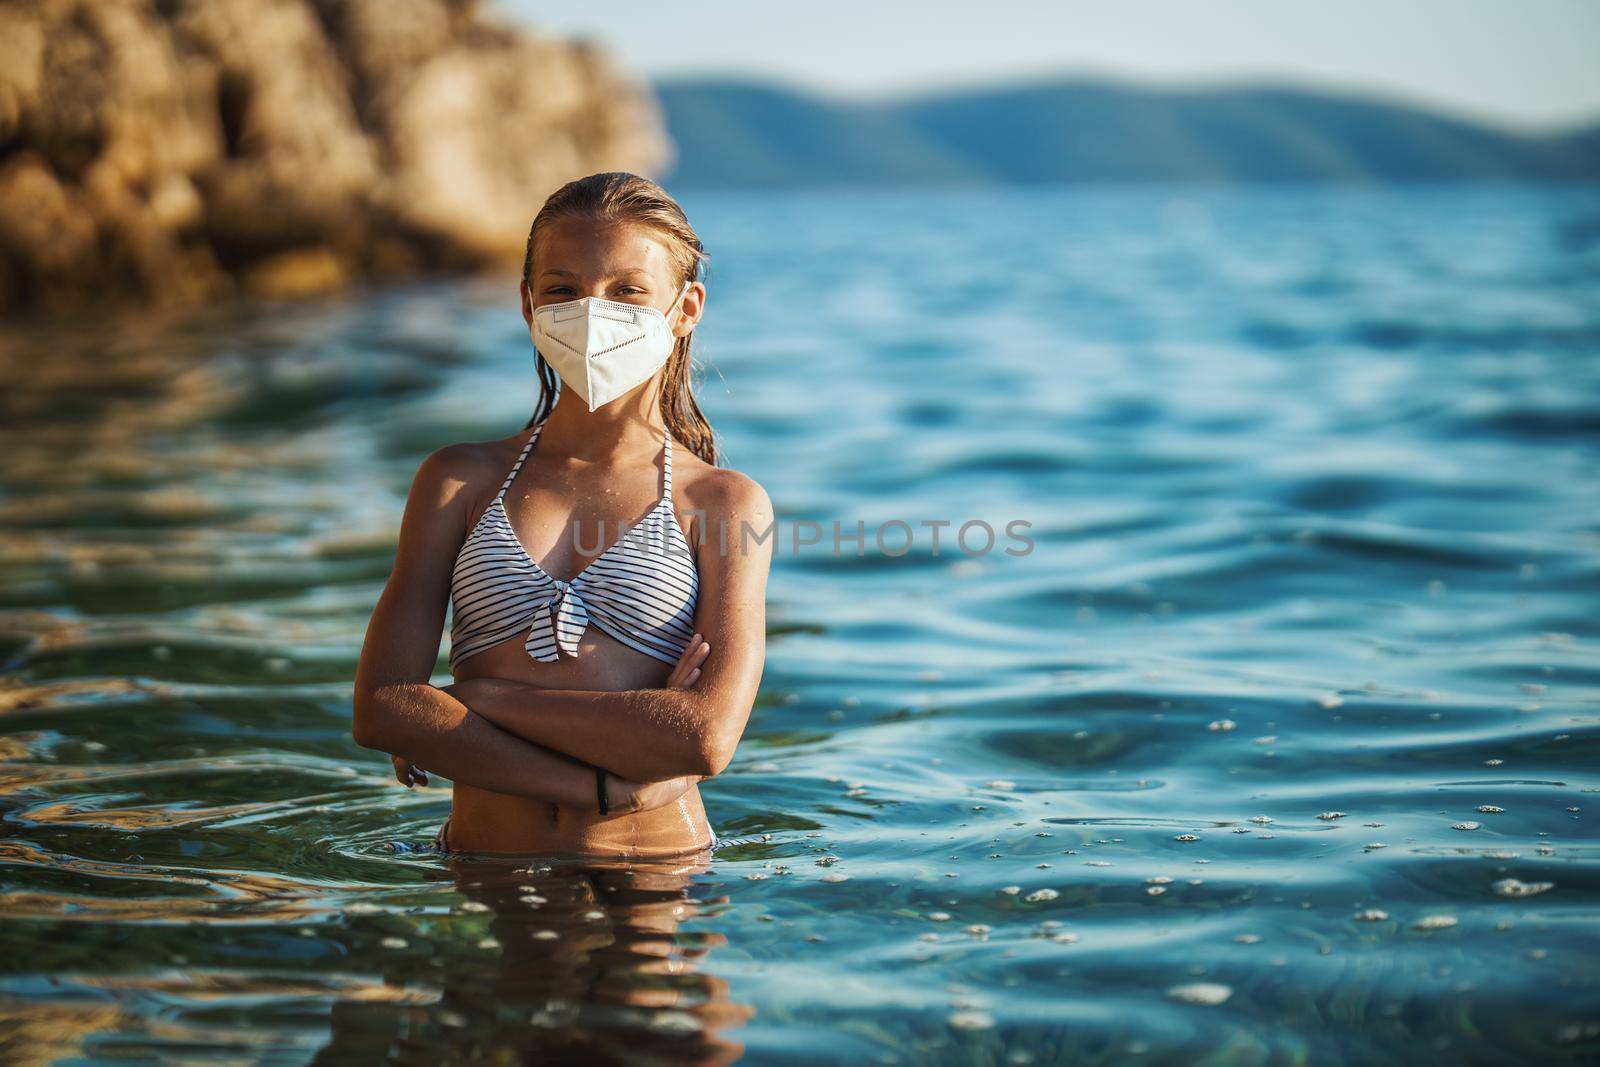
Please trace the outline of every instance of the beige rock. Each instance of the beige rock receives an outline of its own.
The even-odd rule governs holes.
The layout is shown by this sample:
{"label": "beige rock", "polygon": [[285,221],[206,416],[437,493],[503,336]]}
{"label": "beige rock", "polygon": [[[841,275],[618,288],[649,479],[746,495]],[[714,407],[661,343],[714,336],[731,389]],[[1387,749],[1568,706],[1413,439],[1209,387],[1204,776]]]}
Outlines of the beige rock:
{"label": "beige rock", "polygon": [[482,16],[474,0],[111,0],[0,0],[0,135],[14,146],[0,162],[0,308],[51,311],[121,302],[179,307],[237,292],[288,296],[334,290],[361,278],[518,262],[532,216],[547,193],[572,178],[604,169],[650,173],[672,159],[662,117],[651,93],[588,43],[564,42]]}

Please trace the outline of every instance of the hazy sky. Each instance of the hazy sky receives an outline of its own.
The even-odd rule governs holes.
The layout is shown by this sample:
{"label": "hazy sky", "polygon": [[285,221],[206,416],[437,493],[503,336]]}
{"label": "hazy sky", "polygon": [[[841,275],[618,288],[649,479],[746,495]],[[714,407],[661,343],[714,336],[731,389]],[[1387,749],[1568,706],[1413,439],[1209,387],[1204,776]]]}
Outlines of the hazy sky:
{"label": "hazy sky", "polygon": [[1552,126],[1600,117],[1600,0],[1032,0],[898,0],[894,2],[818,0],[611,0],[595,4],[536,0],[488,0],[486,7],[561,36],[586,35],[604,43],[632,69],[648,77],[705,73],[751,75],[838,95],[889,93],[1058,73],[1090,74],[1166,84],[1264,79],[1379,92],[1506,124]]}

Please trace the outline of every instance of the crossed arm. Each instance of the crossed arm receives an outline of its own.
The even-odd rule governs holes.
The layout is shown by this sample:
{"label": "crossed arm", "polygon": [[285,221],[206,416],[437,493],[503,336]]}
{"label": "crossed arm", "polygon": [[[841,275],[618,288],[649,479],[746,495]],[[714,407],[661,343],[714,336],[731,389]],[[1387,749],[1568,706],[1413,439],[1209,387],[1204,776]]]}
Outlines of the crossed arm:
{"label": "crossed arm", "polygon": [[669,687],[616,692],[545,689],[503,679],[477,678],[437,688],[428,683],[436,662],[449,593],[450,570],[466,528],[466,488],[478,459],[465,446],[449,446],[430,455],[420,467],[408,497],[395,564],[369,626],[357,672],[353,732],[356,741],[458,781],[489,790],[576,806],[593,803],[593,766],[604,767],[637,788],[631,801],[640,803],[645,784],[713,776],[726,768],[746,723],[761,676],[765,641],[765,588],[771,550],[745,551],[742,522],[761,532],[771,525],[770,503],[760,485],[733,471],[719,471],[706,496],[704,511],[711,529],[730,529],[727,551],[716,536],[696,552],[701,582],[696,622],[712,651],[691,681],[676,671]]}

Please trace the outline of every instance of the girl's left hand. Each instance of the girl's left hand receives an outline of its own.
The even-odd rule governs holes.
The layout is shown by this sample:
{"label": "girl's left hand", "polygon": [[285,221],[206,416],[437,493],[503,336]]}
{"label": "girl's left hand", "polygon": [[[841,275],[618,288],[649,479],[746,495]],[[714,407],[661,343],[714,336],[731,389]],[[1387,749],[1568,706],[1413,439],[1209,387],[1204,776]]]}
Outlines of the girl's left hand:
{"label": "girl's left hand", "polygon": [[398,756],[391,756],[391,762],[394,767],[397,780],[408,788],[418,785],[428,785],[428,774],[425,770]]}
{"label": "girl's left hand", "polygon": [[[391,761],[394,768],[397,781],[409,788],[418,785],[426,786],[429,782],[428,773],[422,768],[398,756],[391,756]],[[455,697],[455,682],[437,687]]]}

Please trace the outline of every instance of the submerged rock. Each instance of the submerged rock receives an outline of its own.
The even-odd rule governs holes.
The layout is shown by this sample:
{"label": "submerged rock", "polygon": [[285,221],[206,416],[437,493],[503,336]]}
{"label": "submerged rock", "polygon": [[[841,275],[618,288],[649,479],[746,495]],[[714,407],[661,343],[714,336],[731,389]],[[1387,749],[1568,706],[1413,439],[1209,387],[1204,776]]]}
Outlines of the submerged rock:
{"label": "submerged rock", "polygon": [[93,303],[191,304],[240,293],[279,296],[334,290],[363,277],[397,277],[429,269],[466,269],[519,260],[533,214],[548,193],[570,179],[601,170],[647,171],[669,162],[671,150],[655,98],[587,42],[564,42],[494,21],[463,0],[0,0],[0,300],[0,309],[60,310]]}

